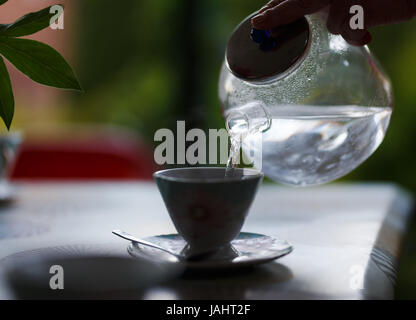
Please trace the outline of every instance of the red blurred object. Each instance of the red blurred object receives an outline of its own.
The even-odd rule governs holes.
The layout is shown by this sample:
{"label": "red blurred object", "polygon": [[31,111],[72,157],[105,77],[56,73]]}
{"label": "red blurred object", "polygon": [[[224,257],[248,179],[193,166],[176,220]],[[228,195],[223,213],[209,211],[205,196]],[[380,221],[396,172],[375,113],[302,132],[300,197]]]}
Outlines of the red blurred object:
{"label": "red blurred object", "polygon": [[47,139],[26,140],[22,145],[10,178],[15,179],[62,180],[122,179],[126,180],[145,179],[152,179],[152,173],[157,169],[153,159],[153,150],[136,136],[128,133],[124,130],[115,130],[97,130],[81,133],[77,132],[65,135],[51,138],[51,134]]}

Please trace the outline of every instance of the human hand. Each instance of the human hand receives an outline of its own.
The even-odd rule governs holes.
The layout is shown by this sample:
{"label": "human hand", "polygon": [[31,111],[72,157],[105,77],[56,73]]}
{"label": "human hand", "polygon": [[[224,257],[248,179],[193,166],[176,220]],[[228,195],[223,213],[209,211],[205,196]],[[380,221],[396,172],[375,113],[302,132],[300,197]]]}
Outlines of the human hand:
{"label": "human hand", "polygon": [[[360,46],[370,43],[372,38],[368,29],[375,26],[400,22],[410,20],[416,16],[416,0],[271,0],[268,4],[261,8],[257,15],[253,17],[251,21],[254,28],[265,30],[271,30],[278,26],[290,23],[300,18],[305,15],[314,13],[323,10],[327,11],[327,30],[333,34],[340,35],[350,44]],[[361,5],[364,11],[364,29],[351,30],[349,22],[352,16],[349,9],[355,5]]]}

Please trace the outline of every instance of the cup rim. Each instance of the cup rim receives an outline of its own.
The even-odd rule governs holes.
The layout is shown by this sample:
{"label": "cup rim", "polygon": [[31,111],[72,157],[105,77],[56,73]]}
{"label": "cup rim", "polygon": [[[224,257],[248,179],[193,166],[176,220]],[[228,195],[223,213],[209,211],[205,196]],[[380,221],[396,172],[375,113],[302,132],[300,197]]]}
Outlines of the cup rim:
{"label": "cup rim", "polygon": [[264,174],[260,171],[255,169],[245,168],[234,168],[237,170],[245,172],[249,172],[249,174],[245,175],[243,180],[240,175],[240,177],[228,177],[227,179],[213,178],[196,178],[170,177],[163,174],[173,171],[186,170],[213,170],[223,169],[225,174],[226,167],[183,167],[181,168],[177,168],[165,169],[157,171],[153,173],[153,178],[159,178],[165,180],[174,182],[193,183],[228,183],[242,181],[253,180],[263,178]]}

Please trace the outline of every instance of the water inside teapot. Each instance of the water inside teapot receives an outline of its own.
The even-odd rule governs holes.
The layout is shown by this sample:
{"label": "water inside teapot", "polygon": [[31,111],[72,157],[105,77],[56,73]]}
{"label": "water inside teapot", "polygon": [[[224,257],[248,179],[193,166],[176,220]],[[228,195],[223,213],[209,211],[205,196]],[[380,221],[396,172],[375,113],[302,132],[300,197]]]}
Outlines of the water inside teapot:
{"label": "water inside teapot", "polygon": [[[367,159],[377,148],[383,140],[389,123],[392,110],[390,107],[344,106],[323,106],[291,105],[289,106],[273,106],[268,108],[271,119],[270,127],[262,133],[261,144],[262,170],[269,178],[282,183],[294,186],[304,186],[321,184],[329,182],[347,174]],[[248,137],[262,129],[250,129],[239,121],[228,123],[231,144],[230,159],[227,165],[229,173],[231,168],[236,165],[236,156],[240,151],[240,145],[244,146]]]}

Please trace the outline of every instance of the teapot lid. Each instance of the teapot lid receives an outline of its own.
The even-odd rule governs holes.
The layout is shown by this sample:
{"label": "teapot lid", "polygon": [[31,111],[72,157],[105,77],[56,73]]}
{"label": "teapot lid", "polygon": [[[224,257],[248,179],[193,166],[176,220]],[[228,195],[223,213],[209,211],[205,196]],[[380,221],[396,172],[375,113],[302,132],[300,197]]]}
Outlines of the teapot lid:
{"label": "teapot lid", "polygon": [[226,52],[226,62],[229,69],[235,76],[249,81],[264,80],[268,78],[277,76],[287,70],[301,58],[306,50],[309,40],[309,25],[307,21],[304,17],[292,23],[273,29],[272,36],[270,32],[266,30],[253,29],[251,22],[251,18],[257,13],[254,13],[244,20],[233,32],[228,42]]}

